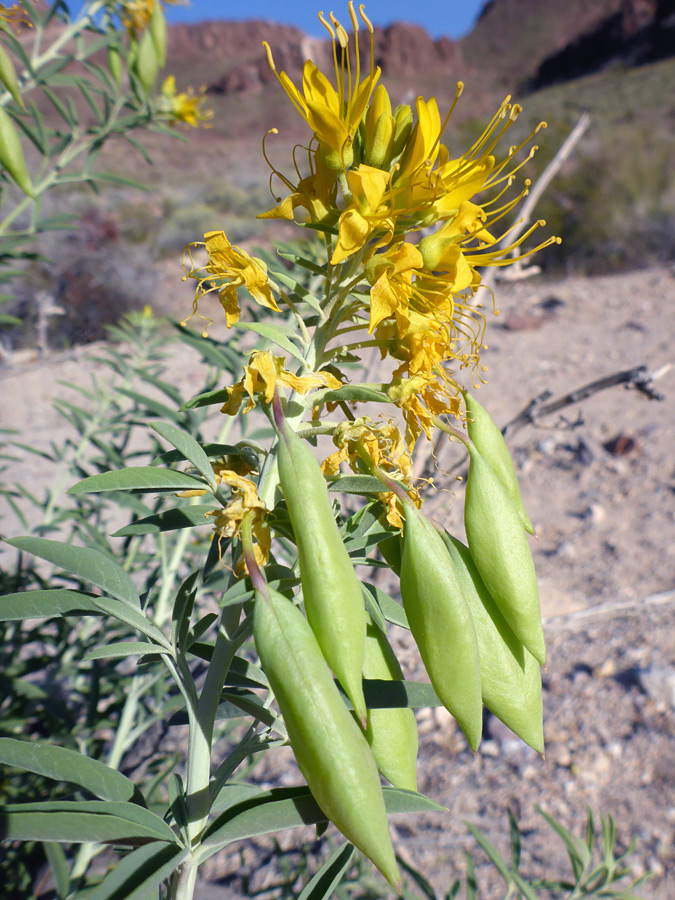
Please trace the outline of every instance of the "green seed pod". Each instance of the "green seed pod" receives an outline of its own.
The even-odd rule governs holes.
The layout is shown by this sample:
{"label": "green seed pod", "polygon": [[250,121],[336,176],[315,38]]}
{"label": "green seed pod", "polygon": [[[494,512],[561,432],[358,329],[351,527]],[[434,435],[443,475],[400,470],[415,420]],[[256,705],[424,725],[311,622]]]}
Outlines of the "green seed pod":
{"label": "green seed pod", "polygon": [[505,488],[497,475],[472,444],[467,444],[470,456],[470,466],[467,478],[464,520],[469,548],[477,569],[486,586],[515,635],[541,664],[545,666],[545,646],[534,563],[520,517]]}
{"label": "green seed pod", "polygon": [[20,91],[18,80],[14,66],[11,59],[0,43],[0,80],[17,104],[23,109],[25,109],[24,103]]}
{"label": "green seed pod", "polygon": [[290,429],[285,427],[279,430],[278,461],[280,483],[287,505],[297,544],[303,597],[308,620],[326,660],[349,697],[362,723],[366,723],[366,707],[363,695],[362,676],[365,648],[366,618],[361,587],[339,533],[322,472],[309,446]]}
{"label": "green seed pod", "polygon": [[400,581],[402,599],[409,624],[431,682],[442,703],[457,721],[474,752],[479,745],[482,731],[482,709],[478,644],[471,614],[441,537],[431,522],[411,505],[405,504],[404,542]]}
{"label": "green seed pod", "polygon": [[534,528],[524,506],[513,462],[508,448],[501,432],[484,408],[467,392],[463,393],[467,412],[469,416],[467,423],[468,434],[478,451],[493,469],[501,481],[517,510],[526,531],[530,534],[534,535]]}
{"label": "green seed pod", "polygon": [[161,4],[162,3],[156,2],[153,8],[149,23],[149,28],[157,55],[158,64],[160,69],[164,67],[166,63],[167,45],[167,25]]}
{"label": "green seed pod", "polygon": [[14,124],[4,108],[0,105],[0,162],[20,188],[31,198],[35,198],[35,191],[27,167],[21,143]]}
{"label": "green seed pod", "polygon": [[514,634],[485,586],[471,557],[468,547],[445,532],[441,535],[452,560],[475,625],[479,648],[482,698],[485,706],[517,735],[539,753],[544,751],[541,679],[539,665]]}
{"label": "green seed pod", "polygon": [[109,45],[107,49],[108,68],[113,79],[117,86],[121,86],[124,68],[119,48],[114,45]]}
{"label": "green seed pod", "polygon": [[[407,708],[383,708],[369,709],[365,734],[380,772],[394,787],[417,791],[416,767],[418,746],[417,724],[412,709]],[[365,678],[388,681],[403,679],[403,674],[397,659],[383,632],[372,621],[367,625],[365,657],[363,673]]]}
{"label": "green seed pod", "polygon": [[156,81],[159,69],[159,61],[157,53],[150,29],[146,29],[139,43],[134,62],[134,71],[138,79],[146,94],[150,94]]}
{"label": "green seed pod", "polygon": [[352,843],[367,855],[392,885],[399,887],[401,881],[391,841],[378,771],[366,739],[347,708],[333,680],[313,632],[299,610],[284,596],[268,588],[268,599],[257,591],[254,612],[254,639],[263,669],[269,680],[287,728],[291,745],[299,767],[321,810]]}

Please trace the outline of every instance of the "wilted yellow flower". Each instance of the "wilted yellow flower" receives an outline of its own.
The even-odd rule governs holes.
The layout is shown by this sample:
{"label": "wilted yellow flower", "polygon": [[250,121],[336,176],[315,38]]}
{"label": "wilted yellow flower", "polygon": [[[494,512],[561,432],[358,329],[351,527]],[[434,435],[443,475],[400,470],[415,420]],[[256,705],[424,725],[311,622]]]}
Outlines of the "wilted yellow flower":
{"label": "wilted yellow flower", "polygon": [[0,28],[9,31],[13,29],[17,33],[21,32],[21,28],[24,24],[32,28],[32,23],[25,13],[21,3],[17,3],[8,8],[4,3],[0,3]]}
{"label": "wilted yellow flower", "polygon": [[234,415],[238,413],[244,394],[248,394],[249,399],[243,412],[247,413],[254,407],[258,399],[267,404],[271,404],[277,384],[290,388],[302,395],[318,387],[334,389],[341,387],[341,382],[331,373],[324,371],[301,376],[295,375],[284,368],[284,357],[274,356],[267,351],[256,351],[251,356],[248,365],[244,367],[245,374],[243,379],[228,389],[228,399],[221,409],[224,414]]}
{"label": "wilted yellow flower", "polygon": [[449,378],[443,385],[423,374],[419,374],[409,379],[394,377],[387,392],[391,400],[402,410],[406,424],[406,432],[405,439],[407,447],[411,452],[422,430],[431,441],[433,429],[433,416],[450,415],[457,416],[460,411],[460,387]]}
{"label": "wilted yellow flower", "polygon": [[[119,13],[123,24],[127,29],[131,36],[136,37],[144,30],[149,23],[155,7],[163,4],[158,0],[121,0],[119,7]],[[165,4],[172,5],[181,4],[184,0],[161,0]]]}
{"label": "wilted yellow flower", "polygon": [[[337,427],[333,436],[333,441],[339,449],[324,460],[321,466],[322,472],[329,476],[337,476],[342,462],[348,462],[354,472],[360,472],[359,460],[366,460],[366,464],[378,467],[406,486],[410,497],[417,506],[421,505],[419,494],[411,485],[412,462],[407,448],[394,421],[389,419],[375,424],[367,415],[344,423]],[[378,496],[385,506],[386,519],[393,527],[402,528],[402,522],[394,493],[384,490]]]}
{"label": "wilted yellow flower", "polygon": [[[239,535],[243,518],[247,514],[251,517],[255,559],[259,566],[264,566],[269,558],[271,539],[270,529],[265,520],[266,508],[258,496],[256,486],[253,482],[232,471],[221,469],[219,473],[219,481],[230,486],[232,490],[232,498],[228,504],[221,509],[213,511],[207,515],[214,516],[214,529],[220,538],[233,538]],[[240,555],[235,565],[235,572],[247,572],[243,555]]]}
{"label": "wilted yellow flower", "polygon": [[[356,71],[352,73],[348,47],[348,34],[331,12],[329,22],[319,12],[319,19],[331,36],[333,49],[336,84],[336,89],[312,61],[306,60],[303,71],[302,93],[293,83],[285,72],[278,73],[268,43],[263,42],[270,66],[284,90],[316,136],[328,167],[335,171],[341,171],[351,166],[353,159],[353,142],[373,91],[380,75],[380,69],[374,67],[373,28],[360,6],[361,16],[371,35],[371,57],[369,74],[361,81],[358,35],[359,26],[352,0],[349,1],[348,9],[355,35]],[[341,58],[339,62],[335,48],[336,38],[341,47]]]}
{"label": "wilted yellow flower", "polygon": [[169,75],[164,81],[161,89],[160,108],[165,108],[171,124],[178,122],[183,122],[194,127],[210,127],[210,122],[213,117],[213,110],[205,109],[206,99],[204,95],[207,86],[202,86],[198,95],[195,95],[190,87],[187,92],[177,93],[175,75]]}
{"label": "wilted yellow flower", "polygon": [[[280,311],[273,297],[267,274],[267,267],[263,261],[250,256],[240,248],[230,243],[223,231],[214,231],[204,234],[205,242],[194,242],[186,247],[190,265],[186,265],[184,253],[183,267],[185,272],[184,280],[191,277],[197,280],[192,315],[180,324],[185,325],[193,316],[197,316],[212,324],[212,320],[198,313],[198,301],[209,292],[218,291],[218,298],[225,311],[227,326],[230,327],[239,320],[240,310],[237,298],[238,288],[244,287],[259,305],[275,311]],[[208,255],[208,260],[205,266],[195,266],[192,256],[191,247],[205,247]]]}

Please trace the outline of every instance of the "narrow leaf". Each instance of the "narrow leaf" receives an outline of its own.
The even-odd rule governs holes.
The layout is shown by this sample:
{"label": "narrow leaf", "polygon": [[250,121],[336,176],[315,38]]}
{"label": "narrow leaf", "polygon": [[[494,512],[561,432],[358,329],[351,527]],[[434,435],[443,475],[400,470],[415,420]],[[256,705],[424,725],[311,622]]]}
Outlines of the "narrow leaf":
{"label": "narrow leaf", "polygon": [[204,483],[189,475],[170,469],[162,469],[151,466],[141,466],[128,468],[117,471],[104,472],[84,479],[69,489],[68,494],[79,494],[126,490],[141,490],[145,491],[156,490],[186,490],[205,489]]}
{"label": "narrow leaf", "polygon": [[180,411],[212,405],[222,405],[229,399],[229,393],[227,389],[215,389],[201,394],[185,402]]}
{"label": "narrow leaf", "polygon": [[104,612],[114,617],[151,638],[163,646],[167,651],[172,652],[172,647],[158,628],[140,610],[128,605],[105,597],[95,599],[96,605]]}
{"label": "narrow leaf", "polygon": [[140,606],[140,600],[138,592],[127,572],[107,556],[97,550],[65,544],[47,539],[29,536],[7,539],[8,543],[20,550],[46,560],[54,565],[95,585],[113,597],[131,604]]}
{"label": "narrow leaf", "polygon": [[348,843],[336,849],[299,894],[298,900],[328,900],[332,895],[334,890],[341,880],[352,859],[355,847]]}
{"label": "narrow leaf", "polygon": [[[209,856],[231,842],[284,829],[325,821],[326,817],[316,803],[307,787],[277,788],[246,800],[230,809],[215,819],[203,836],[202,845]],[[412,792],[386,788],[383,791],[387,813],[437,811],[444,809],[427,798]]]}
{"label": "narrow leaf", "polygon": [[363,385],[346,385],[338,389],[320,393],[320,403],[329,402],[391,402],[385,392]]}
{"label": "narrow leaf", "polygon": [[58,897],[64,900],[69,892],[70,888],[70,871],[66,856],[64,851],[60,844],[53,842],[43,842],[43,847],[55,884]]}
{"label": "narrow leaf", "polygon": [[401,604],[396,601],[376,586],[371,584],[365,584],[364,587],[376,600],[380,608],[385,619],[393,624],[409,629],[409,625],[405,611]]}
{"label": "narrow leaf", "polygon": [[206,517],[207,513],[215,508],[213,505],[201,504],[178,507],[145,517],[118,530],[111,536],[120,537],[157,533],[202,525],[213,524],[213,520]]}
{"label": "narrow leaf", "polygon": [[39,774],[55,780],[74,784],[103,800],[120,801],[129,801],[141,798],[133,783],[123,774],[99,761],[72,750],[48,744],[0,737],[0,763]]}
{"label": "narrow leaf", "polygon": [[508,886],[512,881],[512,875],[507,865],[501,856],[499,852],[489,840],[476,826],[465,820],[465,824],[474,838],[489,858]]}
{"label": "narrow leaf", "polygon": [[150,654],[162,654],[173,655],[172,651],[148,642],[129,641],[127,642],[119,642],[94,649],[86,653],[83,658],[86,660],[107,659],[114,659],[125,658],[131,656],[142,656]]}
{"label": "narrow leaf", "polygon": [[300,349],[285,335],[276,327],[268,323],[258,322],[240,322],[236,322],[236,327],[255,332],[269,341],[277,345],[304,365],[305,361],[304,357]]}
{"label": "narrow leaf", "polygon": [[93,180],[106,182],[121,186],[126,186],[148,192],[149,188],[147,184],[141,181],[127,177],[112,173],[102,172],[94,172],[89,175]]}
{"label": "narrow leaf", "polygon": [[154,842],[137,849],[125,856],[94,890],[89,896],[88,900],[147,900],[151,897],[156,897],[158,887],[174,872],[187,856],[189,851],[174,844],[158,843]]}
{"label": "narrow leaf", "polygon": [[347,475],[345,476],[340,476],[335,479],[328,481],[328,490],[331,492],[337,492],[355,494],[374,494],[384,493],[388,490],[377,478],[367,475]]}
{"label": "narrow leaf", "polygon": [[95,603],[95,596],[65,589],[54,589],[50,590],[39,590],[10,594],[0,597],[0,621],[16,621],[35,618],[48,618],[69,615],[102,615],[102,611]]}
{"label": "narrow leaf", "polygon": [[176,836],[166,823],[154,813],[135,804],[110,801],[62,801],[40,803],[8,804],[0,809],[0,840],[36,840],[72,843],[99,842],[127,845],[156,840],[176,843]]}
{"label": "narrow leaf", "polygon": [[153,423],[150,427],[180,452],[202,475],[215,492],[217,486],[212,467],[206,454],[202,448],[190,434],[168,423]]}

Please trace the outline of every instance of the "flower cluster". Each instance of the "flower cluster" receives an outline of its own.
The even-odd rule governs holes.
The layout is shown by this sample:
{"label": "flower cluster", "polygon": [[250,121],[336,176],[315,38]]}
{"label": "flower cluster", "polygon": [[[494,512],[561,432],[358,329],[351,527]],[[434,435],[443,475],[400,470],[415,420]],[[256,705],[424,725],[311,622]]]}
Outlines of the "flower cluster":
{"label": "flower cluster", "polygon": [[[506,97],[478,139],[460,156],[452,155],[442,138],[464,88],[460,82],[444,119],[435,99],[418,97],[414,105],[394,105],[375,64],[373,28],[361,5],[358,16],[351,0],[348,9],[354,36],[353,49],[347,31],[333,14],[318,17],[330,35],[334,67],[334,81],[307,59],[298,86],[286,72],[277,70],[271,48],[263,41],[269,65],[286,95],[313,133],[301,154],[294,153],[294,174],[286,175],[271,163],[265,142],[277,129],[267,131],[262,153],[282,188],[274,206],[258,218],[292,220],[324,234],[326,261],[312,270],[326,275],[326,290],[313,339],[302,322],[306,367],[295,376],[269,354],[253,355],[242,381],[230,388],[223,411],[235,415],[248,394],[245,412],[258,402],[269,405],[277,384],[299,393],[323,387],[335,392],[347,381],[338,368],[342,361],[355,361],[354,350],[377,346],[382,358],[394,361],[388,383],[380,386],[380,398],[400,408],[405,422],[404,445],[408,454],[422,433],[430,440],[439,416],[462,416],[463,401],[457,373],[465,369],[474,385],[483,380],[481,360],[486,322],[478,295],[483,267],[505,266],[560,239],[553,236],[522,253],[518,248],[545,222],[539,221],[518,238],[509,238],[514,226],[504,229],[499,225],[528,192],[529,180],[510,194],[519,171],[538,149],[530,141],[545,124],[541,122],[524,141],[500,149],[522,109]],[[211,321],[197,311],[200,299],[216,291],[230,327],[240,320],[238,292],[241,287],[261,306],[278,312],[277,297],[299,318],[294,302],[269,276],[265,264],[214,231],[187,247],[186,277],[197,280],[192,315]],[[345,461],[354,462],[354,431],[366,429],[377,444],[387,430],[358,419],[338,434],[340,450],[326,461],[327,471]],[[318,422],[323,409],[334,410],[342,399],[331,397],[311,403],[313,424]],[[370,64],[363,65],[359,34],[364,25],[370,37]],[[196,266],[191,251],[203,246],[207,262]]]}
{"label": "flower cluster", "polygon": [[[510,200],[504,197],[519,170],[538,148],[521,153],[543,123],[524,141],[499,155],[498,147],[522,110],[507,96],[478,140],[460,157],[453,158],[441,139],[464,86],[460,83],[448,114],[442,119],[435,99],[417,98],[414,112],[407,104],[394,108],[385,86],[378,83],[380,70],[374,66],[373,29],[361,6],[359,12],[371,36],[371,57],[367,75],[361,77],[357,16],[350,1],[349,11],[356,39],[353,64],[347,32],[331,13],[330,22],[319,16],[333,39],[336,86],[310,61],[305,62],[301,89],[295,86],[286,72],[277,72],[270,48],[265,44],[269,63],[290,100],[314,133],[307,150],[309,173],[293,181],[272,166],[272,170],[290,193],[262,217],[292,219],[300,209],[311,226],[335,234],[329,265],[360,264],[369,286],[368,331],[378,341],[382,354],[398,361],[395,377],[422,378],[426,389],[436,381],[435,395],[445,395],[445,411],[453,414],[460,395],[449,366],[470,369],[474,381],[480,378],[479,356],[483,346],[484,316],[472,301],[481,283],[479,268],[514,263],[513,253],[543,222],[539,221],[516,241],[508,241],[509,230],[494,234],[494,226],[505,217],[528,191],[529,182]],[[559,239],[549,238],[523,255],[528,255]]]}

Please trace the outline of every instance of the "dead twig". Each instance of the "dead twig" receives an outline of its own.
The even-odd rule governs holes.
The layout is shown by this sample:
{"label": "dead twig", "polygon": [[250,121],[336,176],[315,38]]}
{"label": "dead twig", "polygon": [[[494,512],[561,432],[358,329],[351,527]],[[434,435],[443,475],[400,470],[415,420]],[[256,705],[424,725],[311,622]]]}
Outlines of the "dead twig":
{"label": "dead twig", "polygon": [[605,619],[638,612],[646,607],[666,605],[675,602],[675,590],[671,590],[628,601],[609,602],[566,613],[558,614],[544,618],[544,623],[555,630],[559,628],[575,628],[597,619]]}
{"label": "dead twig", "polygon": [[[591,116],[584,112],[556,154],[530,191],[522,206],[518,221],[509,233],[509,240],[514,243],[531,223],[536,205],[553,179],[570,156],[574,148],[588,128],[591,122]],[[488,270],[482,278],[481,288],[475,296],[481,303],[484,290],[492,291],[497,280],[510,281],[521,280],[540,273],[540,268],[535,265],[524,267],[521,260],[503,269],[495,267]],[[516,256],[519,248],[514,248],[510,255]]]}
{"label": "dead twig", "polygon": [[501,429],[504,436],[511,435],[527,425],[537,425],[539,420],[572,405],[579,403],[598,392],[623,384],[628,388],[634,388],[645,394],[650,400],[663,401],[665,396],[654,389],[654,382],[668,371],[672,367],[668,364],[656,372],[650,374],[646,365],[642,365],[615,373],[596,380],[547,403],[552,395],[550,391],[543,392],[528,403],[525,408]]}

